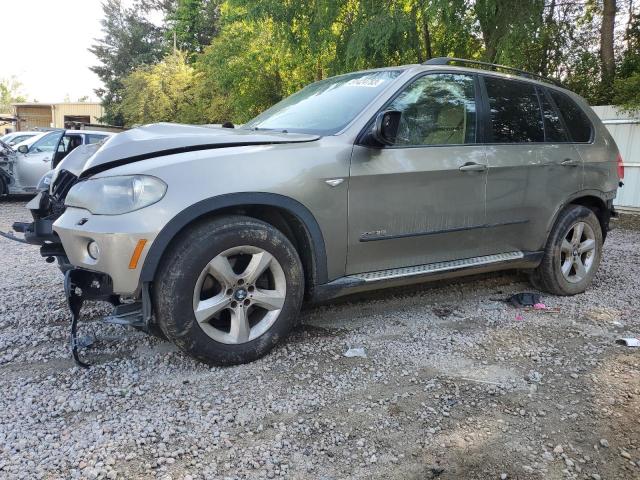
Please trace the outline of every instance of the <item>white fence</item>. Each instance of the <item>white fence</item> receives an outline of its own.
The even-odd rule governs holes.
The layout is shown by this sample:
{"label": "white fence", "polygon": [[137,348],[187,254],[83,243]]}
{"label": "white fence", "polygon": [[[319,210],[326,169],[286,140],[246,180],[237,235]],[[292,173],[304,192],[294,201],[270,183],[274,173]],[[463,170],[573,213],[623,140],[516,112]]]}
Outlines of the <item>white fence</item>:
{"label": "white fence", "polygon": [[597,106],[592,108],[602,120],[614,138],[624,161],[625,169],[624,187],[618,190],[617,198],[614,202],[618,210],[627,210],[640,213],[640,115],[634,116],[618,112],[614,106]]}

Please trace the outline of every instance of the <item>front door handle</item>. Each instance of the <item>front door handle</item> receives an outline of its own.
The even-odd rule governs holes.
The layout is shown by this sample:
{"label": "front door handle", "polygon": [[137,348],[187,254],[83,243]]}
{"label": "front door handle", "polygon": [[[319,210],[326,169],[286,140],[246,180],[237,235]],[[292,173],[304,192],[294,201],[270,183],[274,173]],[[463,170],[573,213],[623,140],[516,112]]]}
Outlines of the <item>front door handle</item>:
{"label": "front door handle", "polygon": [[559,165],[573,167],[576,166],[577,166],[581,163],[577,160],[571,159],[572,158],[568,158],[559,163],[561,164]]}
{"label": "front door handle", "polygon": [[468,162],[458,168],[461,171],[483,171],[487,170],[487,165],[483,164],[479,164],[474,162]]}

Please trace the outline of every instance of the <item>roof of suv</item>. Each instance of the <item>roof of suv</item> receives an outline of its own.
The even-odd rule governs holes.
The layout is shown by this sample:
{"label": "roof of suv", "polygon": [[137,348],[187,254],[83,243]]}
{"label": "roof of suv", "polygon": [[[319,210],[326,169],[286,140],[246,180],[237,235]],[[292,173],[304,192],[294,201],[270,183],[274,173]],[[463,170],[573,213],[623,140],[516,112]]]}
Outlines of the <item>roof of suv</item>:
{"label": "roof of suv", "polygon": [[413,70],[417,71],[442,70],[453,70],[471,73],[480,73],[504,78],[512,80],[531,82],[545,87],[549,87],[565,91],[577,96],[575,93],[563,87],[559,81],[522,70],[511,67],[479,61],[445,57],[437,57],[420,64],[410,64],[386,67],[364,70],[363,71],[370,71],[399,70],[404,71]]}

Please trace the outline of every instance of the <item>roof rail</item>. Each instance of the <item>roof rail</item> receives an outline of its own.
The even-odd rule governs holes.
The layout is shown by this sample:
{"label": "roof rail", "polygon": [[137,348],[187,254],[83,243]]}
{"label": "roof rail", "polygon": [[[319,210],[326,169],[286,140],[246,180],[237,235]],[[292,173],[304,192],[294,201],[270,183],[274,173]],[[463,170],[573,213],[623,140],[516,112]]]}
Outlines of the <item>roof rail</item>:
{"label": "roof rail", "polygon": [[427,60],[422,65],[447,65],[455,63],[470,65],[477,65],[483,67],[490,67],[487,69],[496,71],[503,70],[509,73],[514,73],[520,76],[539,80],[559,86],[563,86],[560,82],[554,79],[546,77],[519,69],[497,64],[475,60],[464,59],[452,57],[438,57]]}

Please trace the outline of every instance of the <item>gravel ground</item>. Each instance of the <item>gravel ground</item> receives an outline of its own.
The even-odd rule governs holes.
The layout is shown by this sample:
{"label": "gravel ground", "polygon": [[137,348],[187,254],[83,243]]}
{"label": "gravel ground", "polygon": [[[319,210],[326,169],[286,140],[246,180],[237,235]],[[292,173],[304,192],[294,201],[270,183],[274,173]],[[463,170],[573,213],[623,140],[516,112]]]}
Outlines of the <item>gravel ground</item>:
{"label": "gravel ground", "polygon": [[[572,298],[543,297],[550,311],[517,310],[490,299],[532,289],[518,273],[489,275],[402,291],[395,290],[349,298],[333,305],[308,308],[302,313],[302,326],[270,355],[252,364],[230,368],[207,368],[179,352],[171,344],[125,328],[102,324],[97,319],[108,310],[99,304],[85,310],[88,321],[80,325],[82,333],[95,333],[99,342],[83,355],[95,365],[87,371],[75,367],[67,350],[68,318],[59,271],[40,257],[37,248],[0,239],[0,478],[221,478],[360,479],[557,478],[622,479],[640,478],[640,350],[614,345],[618,336],[639,334],[640,231],[632,229],[640,223],[632,221],[609,235],[602,265],[591,290]],[[0,230],[16,219],[28,217],[24,199],[0,201]],[[343,354],[350,347],[364,347],[367,358],[347,358]]]}

